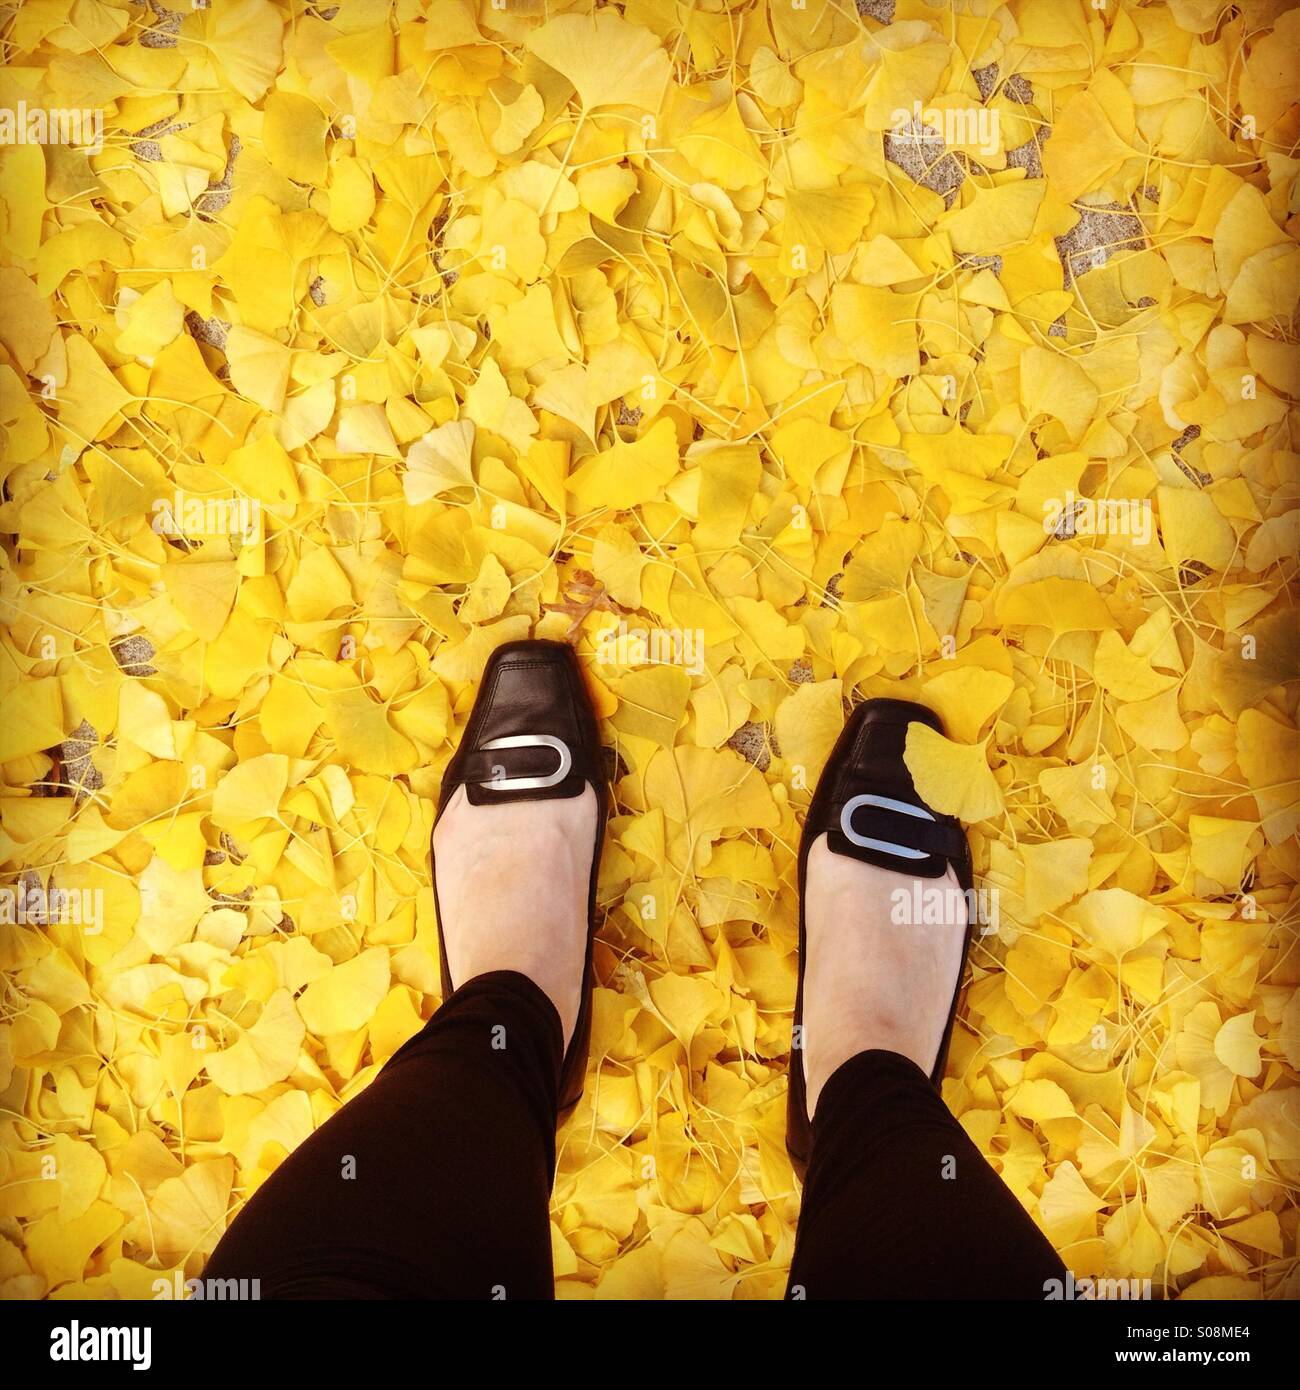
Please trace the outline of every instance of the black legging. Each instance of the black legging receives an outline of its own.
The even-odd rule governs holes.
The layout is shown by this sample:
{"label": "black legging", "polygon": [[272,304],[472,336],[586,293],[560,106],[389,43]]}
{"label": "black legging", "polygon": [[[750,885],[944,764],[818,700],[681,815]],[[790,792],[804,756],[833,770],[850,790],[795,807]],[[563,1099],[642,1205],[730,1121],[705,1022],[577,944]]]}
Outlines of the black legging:
{"label": "black legging", "polygon": [[[206,1278],[259,1278],[262,1298],[552,1298],[553,1282],[548,1206],[555,1165],[555,1115],[563,1036],[557,1012],[543,992],[522,974],[502,971],[480,976],[457,990],[365,1089],[289,1156],[239,1213],[206,1266]],[[898,1054],[868,1050],[840,1066],[821,1091],[787,1298],[1043,1298],[1045,1281],[1066,1276],[1052,1247],[956,1122],[919,1068]]]}

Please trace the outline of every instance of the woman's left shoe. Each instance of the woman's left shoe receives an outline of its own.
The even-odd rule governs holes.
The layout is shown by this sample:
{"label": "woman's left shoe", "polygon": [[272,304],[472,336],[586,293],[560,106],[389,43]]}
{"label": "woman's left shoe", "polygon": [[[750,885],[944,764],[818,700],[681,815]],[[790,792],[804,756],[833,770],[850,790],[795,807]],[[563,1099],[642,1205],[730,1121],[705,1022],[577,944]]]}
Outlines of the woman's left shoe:
{"label": "woman's left shoe", "polygon": [[[581,1000],[575,1028],[564,1056],[558,1094],[560,1119],[573,1109],[583,1092],[592,1020],[592,950],[596,921],[596,887],[608,802],[606,759],[574,649],[564,643],[530,638],[505,644],[490,655],[464,735],[443,776],[435,827],[456,791],[463,786],[472,807],[519,801],[540,801],[577,797],[590,785],[596,797],[596,820],[587,903],[587,934]],[[438,896],[435,857],[433,878],[444,998],[453,992]]]}
{"label": "woman's left shoe", "polygon": [[[814,843],[824,834],[831,852],[922,879],[942,878],[950,865],[963,891],[972,889],[973,875],[969,846],[959,821],[931,810],[919,797],[903,759],[908,724],[918,722],[943,733],[940,717],[920,704],[894,699],[871,699],[855,707],[824,768],[804,823],[798,859],[799,919],[799,967],[794,1019],[795,1039],[801,1040],[807,939],[805,915],[808,854]],[[807,1086],[801,1046],[791,1046],[787,1116],[787,1150],[797,1174],[803,1179],[811,1153],[812,1127],[807,1108]],[[942,1081],[972,934],[973,913],[968,915],[962,963],[930,1082],[938,1089]]]}

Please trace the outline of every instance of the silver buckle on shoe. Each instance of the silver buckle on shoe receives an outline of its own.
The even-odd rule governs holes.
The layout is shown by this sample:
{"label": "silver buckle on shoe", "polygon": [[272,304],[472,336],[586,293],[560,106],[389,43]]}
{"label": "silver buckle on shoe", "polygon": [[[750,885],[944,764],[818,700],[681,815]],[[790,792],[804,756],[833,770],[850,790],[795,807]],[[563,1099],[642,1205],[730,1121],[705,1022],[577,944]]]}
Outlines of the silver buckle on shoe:
{"label": "silver buckle on shoe", "polygon": [[481,745],[481,751],[488,752],[513,748],[536,747],[548,747],[557,753],[559,761],[556,771],[544,777],[530,776],[513,778],[495,775],[498,771],[504,774],[504,766],[493,765],[493,777],[479,784],[485,788],[492,790],[515,790],[544,789],[556,785],[568,776],[572,767],[572,755],[564,741],[556,737],[542,734],[530,735],[525,734],[498,738]]}
{"label": "silver buckle on shoe", "polygon": [[840,828],[846,839],[856,846],[874,850],[909,860],[927,859],[927,852],[860,835],[853,829],[851,823],[854,812],[861,806],[872,806],[933,822],[935,817],[920,807],[890,798],[868,794],[852,797],[843,807],[840,819]]}

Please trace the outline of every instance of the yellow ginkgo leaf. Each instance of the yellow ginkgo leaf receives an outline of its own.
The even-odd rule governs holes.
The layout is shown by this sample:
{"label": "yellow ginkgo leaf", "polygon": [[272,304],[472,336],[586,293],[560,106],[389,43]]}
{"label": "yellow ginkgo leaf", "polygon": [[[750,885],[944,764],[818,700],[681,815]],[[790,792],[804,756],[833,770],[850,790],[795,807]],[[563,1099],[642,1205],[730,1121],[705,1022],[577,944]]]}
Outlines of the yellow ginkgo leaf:
{"label": "yellow ginkgo leaf", "polygon": [[176,869],[159,853],[153,857],[139,877],[140,913],[136,926],[137,936],[157,955],[165,955],[192,938],[197,922],[214,905],[205,888],[201,868],[196,864],[183,869]]}
{"label": "yellow ginkgo leaf", "polygon": [[1008,1101],[1008,1110],[1025,1119],[1038,1123],[1075,1117],[1076,1110],[1067,1093],[1056,1083],[1047,1079],[1023,1081]]}
{"label": "yellow ginkgo leaf", "polygon": [[950,671],[940,671],[925,683],[925,700],[941,717],[945,727],[958,742],[973,743],[979,740],[985,724],[1000,710],[1015,688],[1012,678],[996,671],[973,667],[965,667]]}
{"label": "yellow ginkgo leaf", "polygon": [[1237,542],[1231,526],[1208,495],[1196,489],[1161,485],[1156,492],[1162,543],[1171,564],[1180,569],[1191,560],[1215,570],[1227,568],[1236,550]]}
{"label": "yellow ginkgo leaf", "polygon": [[1031,919],[1053,912],[1084,892],[1089,886],[1088,869],[1092,854],[1092,843],[1087,839],[1068,837],[1036,844],[1022,844],[1019,851],[1025,870],[1024,898],[1026,911]]}
{"label": "yellow ginkgo leaf", "polygon": [[1257,842],[1258,823],[1252,820],[1210,816],[1190,815],[1188,822],[1191,863],[1197,870],[1216,882],[1228,893],[1239,889],[1251,858],[1250,845]]}
{"label": "yellow ginkgo leaf", "polygon": [[625,608],[636,609],[641,606],[641,574],[648,561],[631,533],[626,528],[608,522],[597,533],[593,542],[592,559],[593,571],[613,599]]}
{"label": "yellow ginkgo leaf", "polygon": [[1070,632],[1098,632],[1114,627],[1114,620],[1100,594],[1091,586],[1081,581],[1055,577],[1050,577],[1018,585],[1004,593],[997,606],[999,616],[1007,623],[1047,626],[1058,635]]}
{"label": "yellow ginkgo leaf", "polygon": [[867,184],[851,183],[820,188],[791,188],[785,194],[780,267],[784,275],[797,277],[819,270],[825,252],[840,254],[850,249],[861,235],[875,201]]}
{"label": "yellow ginkgo leaf", "polygon": [[328,123],[325,115],[314,102],[297,94],[276,90],[268,95],[263,110],[263,141],[268,161],[273,168],[295,182],[313,184],[324,182],[327,172],[325,141]]}
{"label": "yellow ginkgo leaf", "polygon": [[939,222],[948,235],[955,250],[975,254],[996,254],[1030,236],[1045,191],[1039,181],[1021,180],[1009,182],[989,188],[979,188],[965,206],[957,206]]}
{"label": "yellow ginkgo leaf", "polygon": [[204,85],[219,85],[223,76],[246,101],[255,102],[263,96],[278,70],[281,57],[283,19],[268,0],[226,0],[222,4],[203,7],[186,16],[177,38],[180,51],[208,79]]}
{"label": "yellow ginkgo leaf", "polygon": [[628,445],[619,441],[583,462],[568,478],[565,486],[574,496],[578,507],[585,510],[601,507],[626,509],[651,500],[680,469],[676,433],[670,419],[656,421],[643,437]]}
{"label": "yellow ginkgo leaf", "polygon": [[663,976],[652,982],[648,993],[655,1007],[683,1044],[687,1046],[705,1021],[720,1012],[725,1002],[715,985],[703,977],[672,974]]}
{"label": "yellow ginkgo leaf", "polygon": [[1227,1020],[1215,1035],[1214,1050],[1216,1057],[1234,1074],[1245,1077],[1256,1077],[1262,1068],[1261,1053],[1261,1039],[1254,1027],[1254,1011],[1237,1015]]}
{"label": "yellow ginkgo leaf", "polygon": [[240,393],[270,412],[278,412],[282,407],[289,382],[292,355],[289,348],[272,338],[241,325],[232,325],[227,336],[225,353],[230,366],[231,381]]}
{"label": "yellow ginkgo leaf", "polygon": [[58,1212],[60,1221],[71,1222],[83,1216],[100,1196],[108,1173],[105,1161],[93,1144],[66,1134],[59,1134],[54,1137],[52,1148],[59,1195]]}
{"label": "yellow ginkgo leaf", "polygon": [[234,1174],[234,1162],[229,1156],[194,1162],[181,1175],[162,1181],[149,1204],[149,1228],[159,1253],[185,1259],[194,1254],[209,1255],[222,1235]]}
{"label": "yellow ginkgo leaf", "polygon": [[[1055,192],[1064,200],[1070,201],[1101,186],[1125,161],[1137,153],[1130,144],[1133,132],[1133,104],[1124,85],[1110,73],[1104,71],[1092,88],[1081,93],[1067,105],[1062,119],[1054,125],[1051,138],[1043,148],[1043,169]],[[1121,135],[1117,122],[1128,134]]]}
{"label": "yellow ginkgo leaf", "polygon": [[1080,365],[1065,353],[1031,346],[1020,357],[1020,400],[1029,419],[1045,414],[1061,422],[1072,442],[1080,439],[1088,428],[1098,407],[1098,389]]}
{"label": "yellow ginkgo leaf", "polygon": [[213,792],[212,823],[227,829],[256,828],[262,821],[276,817],[288,783],[289,761],[283,754],[268,753],[241,762],[223,775]]}
{"label": "yellow ginkgo leaf", "polygon": [[630,672],[614,683],[613,688],[618,698],[618,708],[611,719],[613,727],[623,733],[649,739],[665,748],[671,747],[677,729],[682,721],[690,688],[690,676],[679,667],[662,665]]}
{"label": "yellow ginkgo leaf", "polygon": [[793,768],[802,768],[802,785],[813,787],[844,723],[843,686],[839,679],[829,681],[800,683],[777,707],[773,728],[783,759]]}
{"label": "yellow ginkgo leaf", "polygon": [[243,1095],[259,1092],[287,1077],[297,1065],[306,1027],[287,988],[273,993],[264,1005],[255,1023],[241,1032],[232,1046],[201,1059],[208,1075],[216,1086],[227,1095]]}
{"label": "yellow ginkgo leaf", "polygon": [[338,449],[349,453],[377,455],[389,458],[400,458],[401,454],[393,435],[391,425],[382,408],[376,404],[363,404],[345,407],[342,411],[337,434]]}
{"label": "yellow ginkgo leaf", "polygon": [[346,1032],[364,1026],[389,990],[390,976],[389,952],[384,947],[371,947],[352,959],[334,967],[328,974],[307,986],[298,1002],[302,1020],[312,1033],[322,1035]]}
{"label": "yellow ginkgo leaf", "polygon": [[[94,1251],[124,1225],[123,1214],[106,1201],[95,1201],[79,1216],[66,1220],[56,1210],[31,1223],[24,1232],[24,1243],[31,1267],[42,1279],[48,1290],[81,1278]],[[219,1235],[221,1218],[218,1214],[216,1229]],[[227,1167],[231,1166],[228,1159],[222,1161]]]}
{"label": "yellow ginkgo leaf", "polygon": [[699,834],[731,828],[761,828],[776,825],[778,814],[767,785],[755,769],[731,750],[711,750],[681,745],[654,753],[646,768],[645,785],[648,802],[662,808],[666,817],[680,825],[689,822]]}
{"label": "yellow ginkgo leaf", "polygon": [[1048,1233],[1054,1241],[1063,1246],[1094,1232],[1096,1227],[1096,1214],[1106,1206],[1105,1200],[1093,1193],[1072,1161],[1066,1159],[1055,1170],[1043,1189],[1039,1203],[1039,1214]]}
{"label": "yellow ginkgo leaf", "polygon": [[131,402],[131,396],[111,373],[93,347],[81,336],[68,338],[65,346],[68,368],[67,384],[58,393],[56,407],[59,421],[79,444],[103,437],[117,427],[121,411]]}
{"label": "yellow ginkgo leaf", "polygon": [[117,341],[117,351],[142,358],[151,358],[173,341],[183,328],[185,307],[175,296],[170,281],[163,281],[129,304],[124,313],[119,309],[119,322],[126,321]]}
{"label": "yellow ginkgo leaf", "polygon": [[1101,687],[1117,699],[1127,702],[1137,702],[1151,699],[1170,689],[1179,682],[1176,675],[1154,671],[1149,659],[1130,649],[1117,632],[1110,630],[1102,633],[1098,641],[1093,667],[1094,678]]}
{"label": "yellow ginkgo leaf", "polygon": [[908,725],[904,759],[920,799],[935,811],[969,822],[978,822],[999,815],[1003,808],[1002,792],[989,766],[985,747],[980,744],[963,745],[952,742],[925,724],[914,722]]}
{"label": "yellow ginkgo leaf", "polygon": [[1093,890],[1061,914],[1087,939],[1117,959],[1123,958],[1169,926],[1169,919],[1164,909],[1149,903],[1129,891],[1119,888]]}
{"label": "yellow ginkgo leaf", "polygon": [[386,775],[394,775],[414,767],[419,759],[415,747],[392,726],[384,708],[359,687],[331,691],[323,696],[325,723],[340,757],[346,762],[363,771]]}
{"label": "yellow ginkgo leaf", "polygon": [[558,15],[531,33],[526,42],[531,51],[570,80],[586,110],[608,105],[629,105],[649,111],[657,110],[665,94],[671,70],[669,60],[654,33],[627,21],[615,10],[606,7],[587,14]]}
{"label": "yellow ginkgo leaf", "polygon": [[163,570],[163,584],[169,597],[190,630],[205,641],[215,641],[224,627],[233,607],[240,583],[240,573],[234,561],[196,558],[188,558],[170,563]]}
{"label": "yellow ginkgo leaf", "polygon": [[138,680],[123,682],[119,697],[117,731],[119,736],[158,758],[174,759],[177,755],[170,711],[163,697]]}

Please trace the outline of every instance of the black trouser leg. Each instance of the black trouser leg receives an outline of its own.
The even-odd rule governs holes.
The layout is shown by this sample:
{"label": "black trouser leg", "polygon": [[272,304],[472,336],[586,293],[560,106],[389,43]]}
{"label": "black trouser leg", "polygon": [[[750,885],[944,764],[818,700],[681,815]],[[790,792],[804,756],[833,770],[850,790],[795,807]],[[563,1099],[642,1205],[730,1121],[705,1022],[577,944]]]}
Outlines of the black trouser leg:
{"label": "black trouser leg", "polygon": [[899,1054],[874,1049],[856,1055],[836,1070],[821,1091],[814,1118],[812,1149],[786,1298],[901,1299],[1044,1299],[1046,1281],[1066,1278],[1065,1267],[1049,1242],[961,1128],[920,1068]]}
{"label": "black trouser leg", "polygon": [[420,1033],[403,1045],[368,1087],[301,1145],[256,1192],[219,1243],[204,1273],[207,1278],[259,1278],[262,1298],[551,1298],[554,1294],[548,1209],[555,1164],[555,1121],[563,1042],[559,1017],[546,995],[522,974],[502,971],[480,976],[454,992]]}

